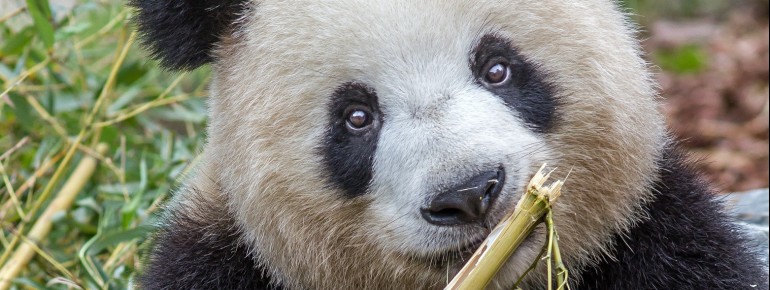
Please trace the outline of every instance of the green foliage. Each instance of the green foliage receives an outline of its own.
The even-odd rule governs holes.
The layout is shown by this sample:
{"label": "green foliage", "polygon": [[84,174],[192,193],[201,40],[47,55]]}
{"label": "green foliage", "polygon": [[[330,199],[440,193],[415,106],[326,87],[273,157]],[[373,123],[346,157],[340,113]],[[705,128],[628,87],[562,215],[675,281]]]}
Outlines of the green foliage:
{"label": "green foliage", "polygon": [[620,0],[620,5],[633,14],[636,21],[643,24],[647,24],[656,19],[663,18],[676,19],[702,17],[720,16],[732,5],[737,5],[747,1],[741,0],[734,1],[714,0]]}
{"label": "green foliage", "polygon": [[[45,240],[39,242],[40,251],[14,281],[13,289],[70,289],[75,285],[84,289],[126,289],[140,266],[140,258],[160,205],[166,200],[179,180],[195,163],[196,153],[201,150],[206,117],[205,96],[208,74],[206,69],[187,74],[169,73],[160,69],[134,41],[130,42],[132,30],[128,20],[132,12],[117,0],[82,3],[69,10],[52,10],[47,0],[26,0],[26,8],[8,16],[5,10],[0,14],[0,72],[0,155],[7,154],[0,161],[0,265],[4,264],[44,209],[73,170],[75,164],[99,142],[109,145],[108,153],[100,157],[100,167],[77,198],[70,210],[56,215],[54,227]],[[85,138],[71,163],[63,164],[61,157],[82,132]],[[42,193],[58,166],[65,166],[63,177],[55,183],[53,194],[44,199]],[[100,99],[101,103],[93,118],[88,117]],[[120,52],[129,45],[125,59],[120,59]],[[42,204],[42,210],[33,210],[36,204]]]}
{"label": "green foliage", "polygon": [[46,48],[52,48],[54,41],[54,29],[51,20],[51,15],[50,6],[47,0],[26,0],[27,10],[32,18],[38,35],[45,45]]}
{"label": "green foliage", "polygon": [[700,46],[692,44],[694,45],[687,45],[671,49],[661,50],[654,53],[654,57],[656,61],[660,66],[664,70],[680,74],[688,74],[701,72],[708,67],[708,56]]}

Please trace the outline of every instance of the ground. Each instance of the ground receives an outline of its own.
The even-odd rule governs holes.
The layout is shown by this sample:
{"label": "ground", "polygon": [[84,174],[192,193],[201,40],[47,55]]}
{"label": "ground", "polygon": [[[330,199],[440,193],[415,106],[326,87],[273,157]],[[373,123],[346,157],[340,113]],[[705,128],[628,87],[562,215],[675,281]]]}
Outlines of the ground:
{"label": "ground", "polygon": [[[700,166],[725,193],[768,187],[768,23],[766,15],[753,13],[749,7],[732,11],[720,20],[706,18],[676,22],[664,20],[656,21],[649,29],[650,36],[644,43],[647,51],[663,68],[658,77],[665,105],[663,109],[670,128],[695,157],[701,161]],[[694,58],[691,62],[681,59]]]}

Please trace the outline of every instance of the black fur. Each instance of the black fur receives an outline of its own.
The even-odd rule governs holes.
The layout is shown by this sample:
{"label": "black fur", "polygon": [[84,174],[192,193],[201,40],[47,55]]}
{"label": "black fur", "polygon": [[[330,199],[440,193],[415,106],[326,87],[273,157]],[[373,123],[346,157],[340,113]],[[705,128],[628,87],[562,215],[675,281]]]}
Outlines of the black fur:
{"label": "black fur", "polygon": [[251,289],[278,290],[283,288],[271,282],[270,278],[255,262],[247,247],[240,242],[241,235],[231,217],[221,204],[202,204],[194,209],[181,207],[170,209],[163,224],[156,234],[152,250],[144,264],[146,268],[138,278],[139,289]]}
{"label": "black fur", "polygon": [[[346,83],[336,90],[329,106],[330,116],[330,122],[323,145],[322,151],[324,163],[334,185],[342,189],[348,197],[360,196],[366,192],[373,175],[373,163],[383,116],[379,109],[377,94],[370,87],[357,83]],[[360,105],[368,108],[373,115],[373,121],[371,129],[359,134],[351,133],[346,127],[346,109],[352,105]]]}
{"label": "black fur", "polygon": [[143,44],[149,49],[153,57],[160,60],[162,66],[171,69],[191,70],[212,61],[212,50],[221,37],[235,29],[235,22],[248,6],[248,0],[129,0],[129,5],[137,9],[137,14],[133,20],[141,36]]}
{"label": "black fur", "polygon": [[671,150],[662,158],[659,181],[654,185],[655,199],[645,206],[650,217],[639,224],[624,236],[616,235],[616,260],[608,260],[584,273],[581,284],[576,289],[768,289],[766,270],[756,254],[752,252],[749,242],[722,207],[713,192],[691,167],[686,166],[683,156]]}
{"label": "black fur", "polygon": [[512,80],[508,86],[498,87],[485,87],[496,95],[500,96],[509,107],[519,113],[524,122],[530,126],[535,132],[546,133],[553,125],[558,104],[553,85],[546,81],[547,75],[539,69],[536,65],[525,59],[509,41],[493,35],[487,35],[482,37],[475,50],[475,57],[471,62],[471,68],[477,81],[483,86],[480,81],[485,76],[484,65],[491,60],[501,60],[510,64],[512,76]]}

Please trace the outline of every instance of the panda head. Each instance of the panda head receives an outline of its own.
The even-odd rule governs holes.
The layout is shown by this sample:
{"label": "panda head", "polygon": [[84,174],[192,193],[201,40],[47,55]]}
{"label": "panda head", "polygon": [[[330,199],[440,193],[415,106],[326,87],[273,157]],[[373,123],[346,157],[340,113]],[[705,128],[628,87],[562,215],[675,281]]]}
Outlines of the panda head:
{"label": "panda head", "polygon": [[[143,1],[136,0],[138,25],[147,45],[166,68],[189,69],[211,62],[213,69],[208,137],[201,174],[213,181],[259,263],[284,285],[312,288],[386,288],[396,283],[422,288],[443,286],[495,224],[513,207],[529,178],[544,162],[559,168],[555,174],[571,174],[555,210],[565,261],[576,269],[592,263],[605,251],[612,235],[622,231],[639,219],[638,209],[644,200],[664,135],[645,61],[640,58],[633,31],[611,0],[564,1],[354,0],[314,1]],[[544,234],[538,230],[505,266],[494,285],[509,288],[540,251]]]}

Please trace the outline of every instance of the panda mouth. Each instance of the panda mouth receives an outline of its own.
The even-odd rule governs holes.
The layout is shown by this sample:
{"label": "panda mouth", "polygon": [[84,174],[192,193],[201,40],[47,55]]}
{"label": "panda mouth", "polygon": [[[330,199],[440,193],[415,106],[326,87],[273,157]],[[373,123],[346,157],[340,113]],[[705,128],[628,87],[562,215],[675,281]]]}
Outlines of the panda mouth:
{"label": "panda mouth", "polygon": [[433,256],[429,258],[429,264],[434,268],[444,269],[448,267],[462,267],[469,259],[485,240],[485,236],[457,248],[454,248],[445,252]]}

